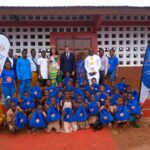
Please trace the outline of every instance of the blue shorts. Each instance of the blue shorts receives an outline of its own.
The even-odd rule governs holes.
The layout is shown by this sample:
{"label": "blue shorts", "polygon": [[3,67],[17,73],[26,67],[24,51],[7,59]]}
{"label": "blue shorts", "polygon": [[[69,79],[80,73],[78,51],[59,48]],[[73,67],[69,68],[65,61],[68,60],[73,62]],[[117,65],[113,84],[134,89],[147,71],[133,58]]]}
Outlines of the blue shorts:
{"label": "blue shorts", "polygon": [[115,70],[110,73],[109,74],[110,79],[111,81],[115,81],[116,77],[116,70]]}

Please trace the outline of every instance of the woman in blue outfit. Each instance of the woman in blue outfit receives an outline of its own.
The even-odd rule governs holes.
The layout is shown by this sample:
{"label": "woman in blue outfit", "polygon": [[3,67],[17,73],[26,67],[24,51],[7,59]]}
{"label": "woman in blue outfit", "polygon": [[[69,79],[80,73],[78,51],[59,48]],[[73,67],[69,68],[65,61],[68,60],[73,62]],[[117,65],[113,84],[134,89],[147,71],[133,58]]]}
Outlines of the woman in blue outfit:
{"label": "woman in blue outfit", "polygon": [[82,101],[82,95],[78,95],[77,98],[77,103],[75,103],[75,112],[74,116],[75,120],[77,123],[79,129],[83,129],[86,128],[88,123],[87,122],[87,118],[88,116],[85,108],[86,106]]}
{"label": "woman in blue outfit", "polygon": [[84,59],[82,57],[82,53],[80,53],[77,55],[77,59],[75,63],[76,69],[77,80],[78,80],[83,77],[85,76],[85,72],[84,63]]}
{"label": "woman in blue outfit", "polygon": [[10,62],[6,62],[3,70],[0,76],[0,85],[2,85],[2,91],[4,95],[5,100],[5,104],[8,109],[8,103],[7,98],[9,95],[10,99],[13,95],[15,91],[15,85],[16,87],[15,83],[15,79],[16,77],[15,72],[12,68],[11,70],[11,64]]}

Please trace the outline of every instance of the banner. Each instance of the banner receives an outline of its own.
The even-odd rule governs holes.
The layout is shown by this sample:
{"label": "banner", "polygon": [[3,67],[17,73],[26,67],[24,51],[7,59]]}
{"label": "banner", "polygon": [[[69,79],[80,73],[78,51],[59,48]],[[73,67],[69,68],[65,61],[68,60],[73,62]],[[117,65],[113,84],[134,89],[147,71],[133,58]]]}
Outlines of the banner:
{"label": "banner", "polygon": [[148,96],[150,91],[150,43],[147,47],[145,55],[145,59],[144,60],[142,74],[141,81],[140,96],[140,102],[143,103],[144,103]]}
{"label": "banner", "polygon": [[5,35],[1,34],[0,35],[0,76],[3,69],[6,59],[8,55],[8,52],[10,47],[10,43],[8,39]]}

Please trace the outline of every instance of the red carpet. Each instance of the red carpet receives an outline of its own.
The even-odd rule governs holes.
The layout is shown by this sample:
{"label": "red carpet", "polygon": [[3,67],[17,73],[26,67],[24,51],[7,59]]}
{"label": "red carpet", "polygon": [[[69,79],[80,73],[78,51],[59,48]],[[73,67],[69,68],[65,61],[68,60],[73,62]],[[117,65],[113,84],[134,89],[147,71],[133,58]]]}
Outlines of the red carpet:
{"label": "red carpet", "polygon": [[16,134],[0,134],[0,149],[3,150],[117,150],[119,149],[118,145],[114,142],[111,136],[111,133],[106,129],[101,129],[103,130],[94,132],[91,130],[78,131],[74,133],[66,134],[63,133],[59,134],[53,133],[49,134],[38,132],[31,134],[20,133]]}

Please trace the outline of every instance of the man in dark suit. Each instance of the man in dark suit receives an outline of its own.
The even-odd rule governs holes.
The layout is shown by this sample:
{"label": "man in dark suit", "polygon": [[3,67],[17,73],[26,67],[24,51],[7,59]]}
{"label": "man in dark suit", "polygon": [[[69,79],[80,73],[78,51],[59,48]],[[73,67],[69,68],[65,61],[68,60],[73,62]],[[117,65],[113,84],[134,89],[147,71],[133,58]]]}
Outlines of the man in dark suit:
{"label": "man in dark suit", "polygon": [[12,69],[16,70],[16,58],[13,57],[13,49],[10,49],[8,53],[8,57],[6,59],[5,63],[8,62],[12,63],[11,64]]}
{"label": "man in dark suit", "polygon": [[69,46],[65,46],[65,50],[63,54],[61,54],[60,65],[60,69],[63,73],[63,77],[65,77],[67,71],[68,72],[73,76],[75,75],[75,57],[73,53],[71,53]]}

